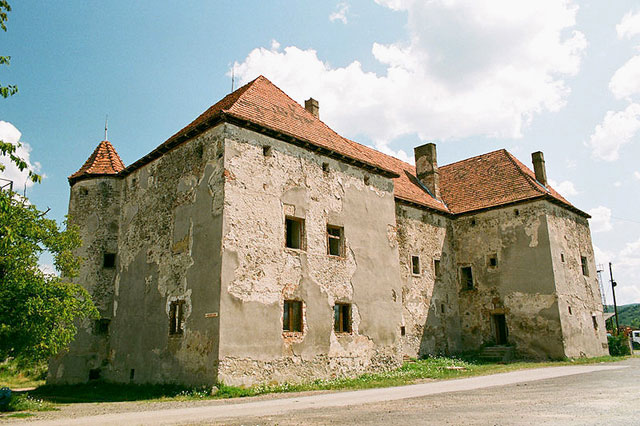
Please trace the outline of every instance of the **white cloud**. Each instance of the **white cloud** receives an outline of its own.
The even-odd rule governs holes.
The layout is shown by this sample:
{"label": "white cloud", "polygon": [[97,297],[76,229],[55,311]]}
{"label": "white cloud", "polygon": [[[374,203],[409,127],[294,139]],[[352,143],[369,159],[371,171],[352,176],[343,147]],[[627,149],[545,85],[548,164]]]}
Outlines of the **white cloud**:
{"label": "white cloud", "polygon": [[635,179],[640,180],[640,172],[638,171],[634,171],[633,175]]}
{"label": "white cloud", "polygon": [[614,187],[620,187],[622,186],[622,182],[618,181],[617,181],[613,183]]}
{"label": "white cloud", "polygon": [[597,125],[593,133],[590,138],[589,144],[592,150],[592,156],[606,161],[613,161],[619,159],[619,151],[622,146],[630,142],[634,137],[640,128],[640,104],[632,103],[623,111],[608,111],[605,116],[602,123]]}
{"label": "white cloud", "polygon": [[[19,192],[26,186],[28,188],[34,184],[28,177],[28,169],[20,171],[10,159],[8,156],[0,156],[0,162],[5,166],[5,170],[0,173],[0,178],[13,181],[13,187],[14,191]],[[21,132],[9,122],[0,121],[0,140],[14,144],[19,143],[21,135]],[[30,158],[31,148],[27,143],[21,142],[21,146],[19,146],[14,154],[26,161],[28,168],[38,173],[41,167],[39,162],[31,162]],[[0,180],[0,183],[7,183]]]}
{"label": "white cloud", "polygon": [[333,67],[319,58],[314,50],[303,50],[291,45],[282,51],[255,48],[235,70],[245,83],[262,73],[300,103],[311,95],[320,101],[322,119],[339,132],[349,137],[364,132],[380,150],[396,137],[408,134],[417,134],[421,140],[457,138],[479,135],[498,137],[520,137],[523,129],[538,112],[559,110],[564,104],[569,91],[563,77],[577,73],[586,43],[584,36],[573,29],[577,7],[570,1],[544,0],[533,2],[526,0],[479,1],[437,0],[427,2],[378,0],[383,6],[408,12],[408,33],[398,37],[398,43],[385,45],[374,42],[371,53],[387,70],[383,73],[366,72],[357,60],[343,67]]}
{"label": "white cloud", "polygon": [[622,19],[620,23],[616,27],[617,34],[620,39],[626,38],[628,39],[636,35],[640,34],[640,11],[635,13],[629,11]]}
{"label": "white cloud", "polygon": [[347,2],[339,2],[336,6],[336,10],[330,14],[329,19],[331,22],[340,21],[344,24],[347,24],[348,22],[347,14],[349,9],[349,6]]}
{"label": "white cloud", "polygon": [[572,159],[567,159],[566,162],[566,168],[571,169],[573,169],[577,167],[577,161]]}
{"label": "white cloud", "polygon": [[590,227],[593,232],[604,232],[609,231],[613,229],[611,222],[611,211],[609,208],[602,206],[597,207],[589,210],[588,212],[592,217],[590,220]]}
{"label": "white cloud", "polygon": [[552,179],[549,179],[549,185],[561,194],[561,195],[566,196],[573,196],[579,193],[576,189],[574,183],[568,180],[563,181],[561,182],[557,182]]}
{"label": "white cloud", "polygon": [[633,95],[640,93],[640,56],[634,56],[615,72],[609,83],[609,88],[617,99],[628,98]]}

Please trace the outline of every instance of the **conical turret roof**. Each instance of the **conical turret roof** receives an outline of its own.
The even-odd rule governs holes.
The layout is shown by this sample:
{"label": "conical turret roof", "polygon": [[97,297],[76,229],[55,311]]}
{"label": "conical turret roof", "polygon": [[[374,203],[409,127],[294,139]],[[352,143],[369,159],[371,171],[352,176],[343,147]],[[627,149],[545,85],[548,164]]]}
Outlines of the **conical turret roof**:
{"label": "conical turret roof", "polygon": [[121,172],[125,167],[121,159],[112,144],[108,141],[104,140],[98,146],[80,169],[68,178],[70,183],[88,177],[104,175],[115,175]]}

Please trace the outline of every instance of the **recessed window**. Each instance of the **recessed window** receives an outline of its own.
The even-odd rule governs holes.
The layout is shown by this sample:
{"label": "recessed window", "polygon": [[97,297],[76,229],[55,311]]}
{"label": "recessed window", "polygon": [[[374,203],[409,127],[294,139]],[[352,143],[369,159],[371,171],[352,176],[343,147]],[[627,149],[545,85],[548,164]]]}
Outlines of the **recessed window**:
{"label": "recessed window", "polygon": [[568,311],[569,315],[572,315],[572,310],[571,306],[568,306]]}
{"label": "recessed window", "polygon": [[401,336],[405,336],[406,334],[406,330],[405,326],[401,326]]}
{"label": "recessed window", "polygon": [[434,259],[434,274],[436,278],[440,277],[440,260],[438,259]]}
{"label": "recessed window", "polygon": [[131,381],[134,380],[135,374],[135,369],[130,369],[130,379]]}
{"label": "recessed window", "polygon": [[598,330],[598,326],[597,317],[594,315],[592,315],[592,319],[594,330]]}
{"label": "recessed window", "polygon": [[369,185],[370,183],[370,176],[368,175],[364,175],[364,176],[363,180],[365,185]]}
{"label": "recessed window", "polygon": [[183,335],[183,323],[185,300],[177,300],[170,303],[170,310],[169,314],[170,318],[170,322],[169,335]]}
{"label": "recessed window", "polygon": [[107,335],[109,330],[110,320],[111,319],[107,319],[101,318],[103,319],[96,320],[94,324],[94,334],[97,335]]}
{"label": "recessed window", "polygon": [[514,215],[517,216],[521,215],[520,214],[520,211],[517,209],[514,210]]}
{"label": "recessed window", "polygon": [[89,379],[90,381],[99,380],[101,376],[101,371],[98,367],[97,369],[90,369],[89,372]]}
{"label": "recessed window", "polygon": [[474,219],[472,219],[470,223],[471,223],[472,226],[475,226],[476,224],[476,220]]}
{"label": "recessed window", "polygon": [[582,274],[585,276],[589,276],[588,266],[586,257],[581,257],[581,262]]}
{"label": "recessed window", "polygon": [[104,253],[103,256],[103,267],[106,268],[114,268],[115,266],[115,262],[116,254],[114,253]]}
{"label": "recessed window", "polygon": [[328,173],[329,171],[329,163],[325,162],[322,163],[322,168],[323,172]]}
{"label": "recessed window", "polygon": [[473,278],[472,273],[472,268],[470,267],[461,267],[460,270],[460,274],[461,284],[464,289],[470,290],[474,288]]}
{"label": "recessed window", "polygon": [[271,156],[272,154],[272,147],[268,145],[264,145],[266,146],[263,146],[263,155],[266,156]]}
{"label": "recessed window", "polygon": [[496,268],[498,265],[498,260],[497,255],[493,254],[494,255],[490,255],[488,259],[488,266],[491,268]]}
{"label": "recessed window", "polygon": [[565,258],[563,253],[561,253],[561,262],[563,263],[565,262]]}
{"label": "recessed window", "polygon": [[351,304],[338,303],[334,305],[334,331],[342,333],[351,333]]}
{"label": "recessed window", "polygon": [[441,313],[444,314],[445,312],[445,306],[446,305],[442,304],[440,306]]}
{"label": "recessed window", "polygon": [[327,254],[333,256],[344,256],[344,228],[342,227],[327,225]]}
{"label": "recessed window", "polygon": [[286,217],[285,221],[286,229],[285,242],[286,240],[286,247],[290,248],[304,250],[304,219],[292,217]]}
{"label": "recessed window", "polygon": [[302,311],[302,301],[290,300],[284,300],[283,323],[283,331],[294,332],[302,332],[303,328]]}
{"label": "recessed window", "polygon": [[420,264],[420,257],[418,256],[411,256],[411,262],[412,274],[415,275],[420,275],[421,271]]}

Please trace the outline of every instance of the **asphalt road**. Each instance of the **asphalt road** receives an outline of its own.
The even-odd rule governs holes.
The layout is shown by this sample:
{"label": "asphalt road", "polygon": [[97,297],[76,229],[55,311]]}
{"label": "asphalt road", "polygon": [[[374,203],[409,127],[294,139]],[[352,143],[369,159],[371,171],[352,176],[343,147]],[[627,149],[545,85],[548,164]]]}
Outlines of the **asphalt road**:
{"label": "asphalt road", "polygon": [[165,409],[151,409],[72,418],[64,418],[22,423],[55,425],[100,424],[222,424],[245,425],[335,425],[339,424],[362,425],[416,424],[485,425],[640,425],[640,359],[636,358],[619,363],[583,366],[555,367],[520,371],[495,375],[428,383],[392,388],[318,394],[280,398],[215,401],[206,404]]}

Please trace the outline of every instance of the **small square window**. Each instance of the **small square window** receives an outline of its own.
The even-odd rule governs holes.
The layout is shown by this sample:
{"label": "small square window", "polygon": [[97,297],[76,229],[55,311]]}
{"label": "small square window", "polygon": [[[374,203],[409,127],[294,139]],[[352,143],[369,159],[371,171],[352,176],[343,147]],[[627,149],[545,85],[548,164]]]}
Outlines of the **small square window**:
{"label": "small square window", "polygon": [[264,145],[266,146],[263,146],[263,155],[266,156],[271,156],[272,154],[272,147],[268,145]]}
{"label": "small square window", "polygon": [[498,262],[497,255],[493,254],[495,255],[490,255],[488,259],[488,266],[491,268],[495,268],[498,266]]}
{"label": "small square window", "polygon": [[342,227],[327,225],[327,255],[335,256],[344,257],[344,228]]}
{"label": "small square window", "polygon": [[440,260],[438,259],[434,259],[434,274],[436,278],[440,277]]}
{"label": "small square window", "polygon": [[285,221],[286,229],[285,228],[286,236],[285,234],[286,247],[290,248],[304,250],[304,219],[292,217],[286,217]]}
{"label": "small square window", "polygon": [[581,257],[581,262],[582,274],[585,276],[589,276],[588,266],[586,257]]}
{"label": "small square window", "polygon": [[470,223],[471,223],[472,226],[475,226],[476,224],[476,219],[472,219]]}
{"label": "small square window", "polygon": [[472,272],[472,268],[470,267],[461,267],[460,270],[460,274],[461,284],[464,289],[469,290],[473,289],[474,287]]}
{"label": "small square window", "polygon": [[109,330],[110,320],[111,319],[107,319],[103,318],[102,319],[96,320],[94,324],[94,334],[97,335],[107,335]]}
{"label": "small square window", "polygon": [[334,305],[334,331],[341,333],[351,333],[351,304],[338,303]]}
{"label": "small square window", "polygon": [[328,173],[330,169],[329,168],[329,163],[325,162],[322,163],[322,168],[323,172]]}
{"label": "small square window", "polygon": [[290,300],[284,300],[283,321],[283,331],[294,332],[302,332],[303,328],[302,305],[302,301]]}
{"label": "small square window", "polygon": [[184,310],[185,300],[177,300],[170,303],[170,310],[169,317],[170,315],[170,320],[169,335],[183,335],[183,324]]}
{"label": "small square window", "polygon": [[420,264],[420,260],[419,256],[411,256],[411,262],[412,274],[415,275],[420,275],[421,271]]}
{"label": "small square window", "polygon": [[520,215],[520,211],[517,209],[515,209],[514,212],[515,216],[519,216]]}
{"label": "small square window", "polygon": [[103,267],[106,268],[114,268],[115,266],[115,262],[116,254],[114,253],[104,253],[103,256]]}

